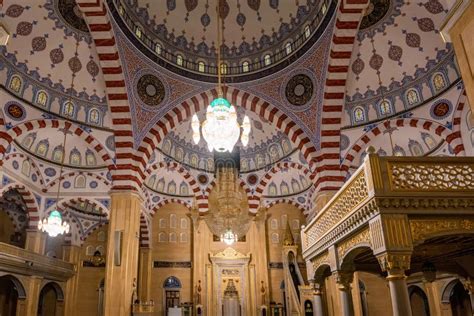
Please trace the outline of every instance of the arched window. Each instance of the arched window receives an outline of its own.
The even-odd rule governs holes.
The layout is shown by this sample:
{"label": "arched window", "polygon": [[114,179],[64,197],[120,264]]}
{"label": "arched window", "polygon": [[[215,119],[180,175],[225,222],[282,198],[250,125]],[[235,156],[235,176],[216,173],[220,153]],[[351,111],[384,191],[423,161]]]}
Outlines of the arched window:
{"label": "arched window", "polygon": [[393,155],[396,156],[406,156],[406,154],[403,148],[398,145],[396,145],[393,150]]}
{"label": "arched window", "polygon": [[170,224],[170,228],[175,229],[177,228],[177,219],[176,214],[170,214],[170,220],[169,218]]}
{"label": "arched window", "polygon": [[308,39],[309,38],[311,34],[311,30],[309,25],[306,25],[304,29],[304,33],[305,39]]}
{"label": "arched window", "polygon": [[292,52],[292,46],[291,42],[287,42],[285,46],[285,50],[287,55],[291,54]]}
{"label": "arched window", "polygon": [[68,101],[64,103],[63,108],[63,115],[67,117],[74,117],[75,112],[75,108],[74,104],[70,101]]}
{"label": "arched window", "polygon": [[159,235],[158,241],[161,242],[166,242],[168,241],[167,236],[167,234],[163,232],[160,232]]}
{"label": "arched window", "polygon": [[301,189],[299,182],[295,179],[293,179],[291,183],[292,187],[293,193],[296,193],[300,191]]}
{"label": "arched window", "polygon": [[47,104],[48,100],[48,96],[46,92],[41,90],[41,91],[38,92],[36,96],[36,103],[41,106],[45,107]]}
{"label": "arched window", "polygon": [[271,56],[268,54],[267,53],[264,57],[264,65],[266,66],[270,65],[272,61],[271,60]]}
{"label": "arched window", "polygon": [[303,187],[303,188],[307,188],[308,186],[308,182],[307,178],[301,175],[300,177],[300,181]]}
{"label": "arched window", "polygon": [[205,72],[205,63],[201,61],[199,62],[198,63],[198,71],[201,72]]}
{"label": "arched window", "polygon": [[155,48],[155,52],[159,55],[161,54],[162,50],[162,46],[158,43],[156,43]]}
{"label": "arched window", "polygon": [[409,140],[409,144],[408,144],[410,151],[413,157],[414,156],[421,156],[424,154],[423,149],[420,143],[416,141],[412,140]]}
{"label": "arched window", "polygon": [[176,194],[176,184],[173,180],[168,184],[167,193],[170,194]]}
{"label": "arched window", "polygon": [[365,120],[365,112],[363,108],[361,107],[355,107],[353,111],[354,122],[358,123],[360,122],[364,122]]}
{"label": "arched window", "polygon": [[71,149],[69,160],[69,163],[72,165],[78,166],[81,165],[81,155],[79,151],[75,147],[72,151]]}
{"label": "arched window", "polygon": [[189,195],[188,186],[185,182],[182,182],[180,185],[180,195],[187,196],[185,195]]}
{"label": "arched window", "polygon": [[268,195],[272,196],[276,196],[277,194],[277,188],[276,186],[273,182],[269,184]]}
{"label": "arched window", "polygon": [[164,142],[163,148],[163,152],[169,155],[171,150],[171,141],[168,139],[167,138]]}
{"label": "arched window", "polygon": [[432,81],[433,85],[433,86],[437,92],[445,88],[446,86],[446,81],[445,76],[441,73],[436,73],[433,77]]}
{"label": "arched window", "polygon": [[225,63],[221,63],[220,68],[221,74],[227,74],[228,68],[227,64]]}
{"label": "arched window", "polygon": [[74,187],[77,188],[85,188],[86,184],[86,179],[84,175],[77,175],[74,182]]}
{"label": "arched window", "polygon": [[289,189],[288,185],[284,180],[280,185],[281,196],[282,195],[288,195],[289,193]]}
{"label": "arched window", "polygon": [[40,156],[45,157],[47,154],[49,147],[49,143],[47,140],[43,140],[39,142],[36,148],[36,154]]}
{"label": "arched window", "polygon": [[87,150],[86,153],[86,165],[89,166],[95,166],[97,164],[96,159],[96,158],[93,152],[89,150]]}
{"label": "arched window", "polygon": [[387,115],[392,113],[391,106],[390,102],[388,100],[384,100],[380,103],[379,108],[379,110],[381,115]]}
{"label": "arched window", "polygon": [[188,227],[188,220],[185,218],[181,218],[180,223],[180,228],[183,229],[187,229]]}
{"label": "arched window", "polygon": [[180,233],[180,242],[183,243],[187,243],[188,241],[188,237],[187,233]]}
{"label": "arched window", "polygon": [[275,219],[271,219],[270,224],[271,229],[275,230],[278,229],[278,220],[274,218]]}
{"label": "arched window", "polygon": [[417,90],[413,89],[409,89],[406,94],[406,98],[408,103],[408,105],[413,105],[419,103],[420,100],[419,95]]}
{"label": "arched window", "polygon": [[10,84],[9,86],[11,90],[17,93],[21,92],[22,85],[22,81],[20,77],[16,75],[15,75],[11,77]]}
{"label": "arched window", "polygon": [[88,114],[89,121],[90,123],[95,124],[99,124],[100,122],[100,113],[98,109],[94,108],[93,108],[89,110],[89,116]]}
{"label": "arched window", "polygon": [[24,160],[22,164],[22,166],[21,170],[22,174],[28,177],[30,176],[31,169],[31,165],[29,161],[28,160]]}
{"label": "arched window", "polygon": [[27,135],[22,142],[22,146],[28,149],[30,149],[32,145],[36,138],[36,133],[31,133]]}
{"label": "arched window", "polygon": [[62,161],[63,153],[63,149],[61,145],[54,148],[52,157],[53,161],[61,163]]}
{"label": "arched window", "polygon": [[294,230],[299,230],[300,228],[300,221],[297,219],[293,219],[292,222],[292,227],[290,227]]}
{"label": "arched window", "polygon": [[183,66],[183,56],[181,55],[177,55],[176,58],[176,64],[180,66]]}
{"label": "arched window", "polygon": [[190,162],[191,166],[192,166],[197,168],[199,165],[199,159],[197,155],[192,153]]}
{"label": "arched window", "polygon": [[273,244],[278,244],[279,242],[279,237],[278,233],[272,233],[271,236],[271,240]]}
{"label": "arched window", "polygon": [[242,64],[242,71],[244,72],[248,72],[249,70],[249,63],[248,61],[244,61]]}
{"label": "arched window", "polygon": [[426,133],[422,133],[422,138],[426,145],[430,150],[436,147],[437,144],[434,138],[430,135]]}
{"label": "arched window", "polygon": [[177,241],[177,236],[175,232],[173,232],[169,234],[169,242],[171,242],[176,243]]}
{"label": "arched window", "polygon": [[148,186],[151,188],[153,188],[155,184],[156,179],[156,175],[153,175],[153,176],[149,178],[148,182]]}
{"label": "arched window", "polygon": [[165,182],[163,178],[162,178],[158,181],[156,189],[158,192],[164,192],[164,188]]}
{"label": "arched window", "polygon": [[166,220],[165,218],[161,218],[159,221],[159,228],[166,228]]}

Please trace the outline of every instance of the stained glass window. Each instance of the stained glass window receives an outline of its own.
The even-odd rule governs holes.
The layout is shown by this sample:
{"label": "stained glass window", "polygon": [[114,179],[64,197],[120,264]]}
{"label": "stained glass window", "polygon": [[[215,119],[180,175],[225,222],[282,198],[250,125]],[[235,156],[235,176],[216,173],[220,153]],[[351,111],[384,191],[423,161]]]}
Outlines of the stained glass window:
{"label": "stained glass window", "polygon": [[357,106],[354,110],[354,121],[357,122],[361,122],[365,121],[365,113],[363,109],[364,108],[358,107]]}

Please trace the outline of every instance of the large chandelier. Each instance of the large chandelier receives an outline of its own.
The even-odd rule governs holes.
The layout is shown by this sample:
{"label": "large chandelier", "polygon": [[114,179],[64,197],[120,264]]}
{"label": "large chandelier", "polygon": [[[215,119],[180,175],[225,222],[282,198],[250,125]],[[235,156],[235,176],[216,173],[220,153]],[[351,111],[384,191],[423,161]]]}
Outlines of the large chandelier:
{"label": "large chandelier", "polygon": [[56,206],[54,210],[49,214],[49,216],[39,221],[38,226],[39,230],[47,233],[51,237],[55,237],[60,234],[64,234],[69,232],[70,226],[67,222],[62,220],[62,215],[58,208],[58,204],[60,193],[64,161],[66,140],[67,130],[65,126],[64,130],[64,134],[61,160],[61,164],[59,176],[58,190],[57,191]]}
{"label": "large chandelier", "polygon": [[43,219],[43,221],[40,221],[38,225],[38,229],[44,232],[47,232],[50,237],[55,237],[61,234],[68,233],[70,228],[70,226],[67,222],[62,220],[62,216],[60,212],[55,209],[50,214],[48,217]]}
{"label": "large chandelier", "polygon": [[220,237],[220,241],[230,245],[238,241],[239,238],[245,236],[249,228],[251,218],[248,213],[248,208],[245,203],[246,197],[241,191],[241,188],[237,180],[237,169],[228,167],[219,167],[217,170],[217,184],[210,196],[210,209],[205,218],[209,228],[213,234]]}
{"label": "large chandelier", "polygon": [[201,131],[204,138],[207,143],[209,151],[215,150],[219,152],[232,152],[234,146],[240,138],[241,142],[244,147],[248,144],[251,127],[249,118],[245,116],[241,124],[239,124],[235,107],[229,101],[223,97],[221,82],[221,31],[222,28],[219,9],[221,7],[218,3],[217,13],[218,41],[217,52],[218,98],[214,99],[207,108],[206,113],[206,118],[201,125],[197,114],[193,115],[191,124],[193,133],[193,140],[195,144],[199,143]]}

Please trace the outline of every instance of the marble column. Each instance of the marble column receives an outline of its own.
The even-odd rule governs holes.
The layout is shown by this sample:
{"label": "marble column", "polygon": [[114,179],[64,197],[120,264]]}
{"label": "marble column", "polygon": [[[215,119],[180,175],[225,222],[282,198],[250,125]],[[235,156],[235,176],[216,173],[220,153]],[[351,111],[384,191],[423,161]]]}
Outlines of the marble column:
{"label": "marble column", "polygon": [[26,315],[24,316],[37,316],[38,309],[39,297],[41,289],[41,284],[43,279],[40,277],[35,276],[31,276],[27,278],[26,285],[26,290],[27,294],[26,301]]}
{"label": "marble column", "polygon": [[132,303],[133,297],[136,297],[136,290],[138,266],[140,212],[142,200],[137,193],[126,191],[117,191],[111,193],[111,204],[109,224],[106,266],[105,291],[105,315],[127,316],[131,314]]}
{"label": "marble column", "polygon": [[339,271],[335,273],[336,281],[338,286],[341,305],[341,311],[343,316],[354,316],[354,311],[352,297],[351,284],[353,280],[353,272]]}
{"label": "marble column", "polygon": [[78,292],[79,270],[78,268],[80,264],[81,256],[81,249],[79,246],[69,245],[63,245],[63,260],[76,265],[75,268],[75,273],[66,283],[65,296],[64,298],[65,302],[64,311],[64,315],[72,316],[76,316],[76,308]]}
{"label": "marble column", "polygon": [[314,305],[313,315],[316,316],[324,316],[324,310],[323,303],[322,292],[320,288],[319,288],[315,290],[314,295],[313,301]]}
{"label": "marble column", "polygon": [[152,261],[151,248],[147,247],[141,247],[139,254],[140,258],[139,262],[140,268],[139,268],[138,291],[138,297],[141,302],[148,302],[151,298],[150,292],[151,290],[151,279]]}
{"label": "marble column", "polygon": [[399,268],[387,269],[388,274],[387,279],[389,283],[390,292],[392,305],[393,316],[411,316],[412,314],[408,291],[406,281],[406,277],[403,270]]}

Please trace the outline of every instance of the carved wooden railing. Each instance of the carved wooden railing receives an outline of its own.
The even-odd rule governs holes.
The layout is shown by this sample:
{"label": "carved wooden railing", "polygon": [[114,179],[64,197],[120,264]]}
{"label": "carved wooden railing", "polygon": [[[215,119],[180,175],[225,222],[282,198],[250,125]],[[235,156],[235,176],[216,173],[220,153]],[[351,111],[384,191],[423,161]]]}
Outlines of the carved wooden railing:
{"label": "carved wooden railing", "polygon": [[363,163],[346,183],[302,231],[302,245],[304,258],[308,256],[309,252],[313,255],[334,242],[348,232],[347,227],[354,228],[354,224],[367,222],[372,214],[387,209],[396,210],[401,213],[405,213],[426,215],[428,209],[435,210],[448,215],[450,210],[456,209],[456,213],[474,211],[474,157],[381,157],[369,152]]}
{"label": "carved wooden railing", "polygon": [[71,277],[75,272],[75,265],[59,259],[47,257],[47,256],[38,254],[28,250],[4,243],[0,243],[0,271],[4,271],[14,273],[19,273],[29,275],[43,276],[55,280],[64,281]]}

